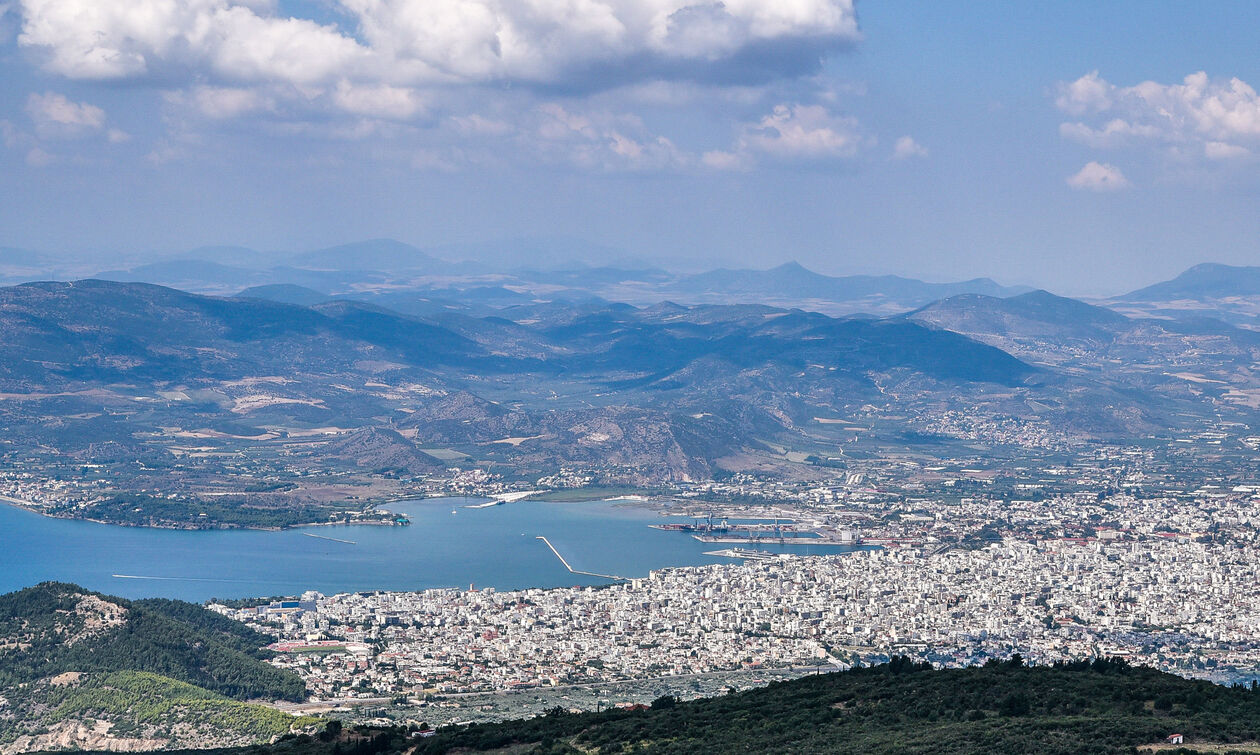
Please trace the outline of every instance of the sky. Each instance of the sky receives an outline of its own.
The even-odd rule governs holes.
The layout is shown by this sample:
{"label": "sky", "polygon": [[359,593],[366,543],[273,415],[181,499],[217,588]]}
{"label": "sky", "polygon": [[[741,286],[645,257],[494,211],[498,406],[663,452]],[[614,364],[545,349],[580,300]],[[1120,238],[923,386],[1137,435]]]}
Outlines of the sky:
{"label": "sky", "polygon": [[1071,294],[1113,294],[1167,278],[1198,262],[1260,263],[1260,4],[1252,2],[869,2],[840,0],[0,0],[0,245],[90,256],[103,266],[123,251],[173,252],[212,244],[294,251],[386,236],[424,247],[530,236],[582,238],[670,268],[769,267],[792,259],[829,274],[896,273],[937,281],[985,276]]}

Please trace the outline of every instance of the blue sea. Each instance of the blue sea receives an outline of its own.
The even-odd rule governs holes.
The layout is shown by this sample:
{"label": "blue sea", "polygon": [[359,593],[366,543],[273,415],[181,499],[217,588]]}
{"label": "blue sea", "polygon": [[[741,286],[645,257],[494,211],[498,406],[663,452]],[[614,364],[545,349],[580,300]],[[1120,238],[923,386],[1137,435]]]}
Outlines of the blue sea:
{"label": "blue sea", "polygon": [[[498,589],[607,584],[607,580],[571,574],[537,536],[545,536],[575,570],[631,577],[646,576],[651,569],[732,561],[703,553],[733,546],[700,543],[687,534],[650,529],[649,524],[687,520],[662,518],[652,511],[604,502],[578,503],[520,502],[479,509],[465,508],[486,498],[443,498],[391,503],[385,508],[411,518],[411,527],[324,526],[274,532],[237,530],[186,531],[124,527],[48,517],[0,504],[0,594],[48,580],[74,582],[90,589],[131,598],[168,597],[200,602],[215,597],[294,595],[310,589],[329,593],[368,590],[414,590],[438,587],[494,587]],[[851,549],[837,546],[757,546],[764,549],[803,554],[836,553]],[[352,541],[344,544],[308,535]]]}

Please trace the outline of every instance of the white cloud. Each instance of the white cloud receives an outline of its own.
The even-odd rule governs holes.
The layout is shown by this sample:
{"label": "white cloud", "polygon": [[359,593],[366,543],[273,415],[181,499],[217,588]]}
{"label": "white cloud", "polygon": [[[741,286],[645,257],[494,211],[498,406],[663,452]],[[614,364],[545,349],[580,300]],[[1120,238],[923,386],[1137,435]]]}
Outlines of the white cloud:
{"label": "white cloud", "polygon": [[517,133],[515,148],[531,152],[544,161],[567,162],[582,168],[609,171],[654,171],[682,169],[692,164],[694,158],[679,149],[667,138],[650,133],[636,116],[598,111],[578,112],[555,103],[544,103],[528,115],[533,124]]}
{"label": "white cloud", "polygon": [[902,136],[895,141],[893,152],[893,159],[902,160],[917,157],[926,157],[929,153],[928,149],[920,144],[910,136]]}
{"label": "white cloud", "polygon": [[46,70],[75,79],[112,79],[146,75],[162,68],[184,68],[196,74],[224,77],[238,81],[279,80],[294,83],[310,83],[334,75],[364,55],[361,46],[335,28],[304,19],[261,15],[265,10],[229,0],[21,0],[23,21],[19,44],[42,51]]}
{"label": "white cloud", "polygon": [[271,99],[257,90],[237,87],[224,87],[198,86],[187,92],[168,93],[167,100],[173,104],[190,104],[200,114],[213,119],[229,119],[256,112],[272,109],[274,105]]}
{"label": "white cloud", "polygon": [[1108,192],[1126,189],[1131,185],[1120,169],[1110,164],[1091,161],[1075,174],[1066,179],[1067,184],[1074,189],[1101,192]]}
{"label": "white cloud", "polygon": [[1208,159],[1215,160],[1243,160],[1253,158],[1253,152],[1247,148],[1238,145],[1215,141],[1210,141],[1204,144],[1204,154]]}
{"label": "white cloud", "polygon": [[1122,119],[1112,119],[1096,129],[1080,122],[1065,122],[1060,125],[1060,135],[1091,147],[1104,149],[1123,146],[1136,140],[1160,138],[1160,131],[1154,126],[1131,123]]}
{"label": "white cloud", "polygon": [[702,164],[709,168],[716,170],[739,170],[751,167],[751,160],[746,156],[727,151],[716,150],[703,153],[701,157]]}
{"label": "white cloud", "polygon": [[420,95],[411,89],[386,85],[358,86],[342,81],[338,85],[333,94],[333,100],[339,109],[353,114],[397,120],[408,120],[422,111],[424,104]]}
{"label": "white cloud", "polygon": [[853,0],[732,0],[701,4],[677,0],[332,0],[349,21],[350,29],[275,13],[270,3],[233,0],[20,0],[22,15],[21,45],[41,51],[47,70],[76,79],[108,79],[163,74],[218,79],[218,83],[268,82],[304,86],[329,85],[344,79],[356,84],[420,85],[514,81],[551,85],[596,87],[657,79],[702,78],[706,63],[739,61],[753,75],[798,73],[805,68],[817,69],[821,51],[859,39]]}
{"label": "white cloud", "polygon": [[43,94],[34,93],[29,96],[26,105],[26,110],[40,136],[73,136],[97,130],[104,126],[106,119],[105,110],[90,104],[73,102],[63,95],[55,92],[47,92]]}
{"label": "white cloud", "polygon": [[744,124],[737,143],[737,152],[761,154],[784,160],[827,160],[854,156],[865,141],[859,131],[856,119],[832,114],[820,105],[780,104],[754,124]]}
{"label": "white cloud", "polygon": [[[704,166],[717,169],[750,168],[760,160],[831,160],[853,156],[874,140],[860,134],[856,121],[811,104],[783,104],[759,120],[736,125],[732,145],[703,154],[687,152],[622,110],[633,106],[741,108],[797,99],[820,101],[818,73],[826,53],[861,40],[853,0],[319,0],[326,13],[318,21],[278,0],[0,0],[13,6],[21,24],[18,43],[46,72],[77,80],[130,80],[161,90],[167,133],[150,147],[154,162],[196,157],[245,131],[219,122],[252,118],[263,133],[363,141],[377,158],[448,170],[461,164],[513,158],[610,170],[676,170]],[[96,128],[117,144],[130,136],[119,129],[108,129],[103,114]],[[924,153],[912,140],[894,148],[900,158]]]}
{"label": "white cloud", "polygon": [[1072,82],[1059,82],[1056,104],[1062,111],[1079,116],[1087,113],[1104,111],[1110,108],[1112,104],[1111,93],[1115,87],[1100,78],[1097,69]]}
{"label": "white cloud", "polygon": [[1250,157],[1250,145],[1260,144],[1260,97],[1252,87],[1238,78],[1212,80],[1203,72],[1191,74],[1178,84],[1163,84],[1149,80],[1130,87],[1117,87],[1093,72],[1073,82],[1060,84],[1056,104],[1063,111],[1076,116],[1092,116],[1097,122],[1066,122],[1059,127],[1062,136],[1096,148],[1112,148],[1146,145],[1163,146],[1179,155],[1196,154],[1217,160]]}

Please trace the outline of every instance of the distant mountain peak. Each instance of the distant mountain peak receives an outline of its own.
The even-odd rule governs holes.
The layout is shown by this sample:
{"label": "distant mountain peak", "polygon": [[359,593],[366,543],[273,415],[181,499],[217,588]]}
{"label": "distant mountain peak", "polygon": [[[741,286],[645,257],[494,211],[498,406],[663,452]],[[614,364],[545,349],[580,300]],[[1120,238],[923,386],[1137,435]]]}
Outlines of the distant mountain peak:
{"label": "distant mountain peak", "polygon": [[807,274],[818,275],[819,274],[802,265],[797,261],[793,260],[784,263],[776,267],[772,268],[770,272],[809,273]]}
{"label": "distant mountain peak", "polygon": [[954,283],[933,283],[892,275],[866,275],[832,276],[812,271],[796,261],[790,261],[768,270],[722,269],[685,277],[679,281],[678,288],[689,293],[714,295],[737,294],[757,296],[780,300],[809,299],[838,302],[845,302],[869,299],[899,304],[909,309],[949,296],[964,293],[975,293],[996,296],[1008,296],[1025,292],[1027,288],[1002,286],[987,278],[982,278]]}
{"label": "distant mountain peak", "polygon": [[1133,291],[1118,298],[1123,301],[1167,301],[1180,299],[1199,300],[1217,299],[1235,296],[1260,296],[1260,266],[1238,266],[1208,262],[1192,266],[1174,278]]}

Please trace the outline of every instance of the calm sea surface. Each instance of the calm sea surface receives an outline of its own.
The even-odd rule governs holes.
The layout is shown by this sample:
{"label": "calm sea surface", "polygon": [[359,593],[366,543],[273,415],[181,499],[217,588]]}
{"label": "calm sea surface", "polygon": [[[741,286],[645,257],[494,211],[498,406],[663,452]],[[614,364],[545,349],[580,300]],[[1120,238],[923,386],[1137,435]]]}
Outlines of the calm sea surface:
{"label": "calm sea surface", "polygon": [[[327,593],[375,589],[404,590],[475,585],[503,589],[601,584],[607,581],[569,573],[537,536],[546,536],[574,569],[629,577],[646,576],[651,569],[732,561],[703,553],[732,545],[699,543],[686,534],[649,529],[648,524],[687,519],[662,519],[650,511],[605,503],[520,502],[482,509],[464,508],[486,499],[447,498],[389,504],[388,509],[410,517],[410,527],[332,526],[283,531],[182,531],[124,527],[46,517],[0,504],[0,594],[51,579],[73,582],[98,591],[129,597],[171,597],[201,602],[210,598],[293,594],[312,589]],[[801,554],[836,553],[850,549],[833,546],[758,547]],[[311,537],[305,533],[353,541],[349,544]]]}

